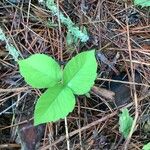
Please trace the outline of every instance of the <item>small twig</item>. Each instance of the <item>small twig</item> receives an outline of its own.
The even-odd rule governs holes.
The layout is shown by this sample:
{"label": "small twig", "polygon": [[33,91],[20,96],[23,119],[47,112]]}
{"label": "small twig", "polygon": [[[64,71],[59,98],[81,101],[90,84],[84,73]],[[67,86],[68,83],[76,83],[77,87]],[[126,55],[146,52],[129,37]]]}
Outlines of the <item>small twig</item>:
{"label": "small twig", "polygon": [[97,78],[97,80],[107,81],[112,82],[120,83],[132,85],[138,85],[148,87],[150,87],[150,85],[145,84],[141,83],[131,82],[126,81],[116,80],[104,78]]}
{"label": "small twig", "polygon": [[5,113],[10,109],[15,106],[17,102],[14,103],[10,106],[6,108],[6,109],[1,112],[0,111],[0,116]]}
{"label": "small twig", "polygon": [[16,124],[11,125],[1,128],[0,127],[0,131],[14,127],[18,127],[16,126],[21,125],[33,120],[34,118],[33,117],[27,120],[22,121]]}
{"label": "small twig", "polygon": [[[136,63],[142,65],[150,66],[150,63],[148,62],[144,62],[136,60],[132,60],[132,63]],[[124,61],[130,62],[130,60],[126,59]]]}
{"label": "small twig", "polygon": [[0,149],[5,149],[3,148],[10,149],[15,148],[13,149],[17,148],[21,148],[21,145],[19,144],[13,144],[7,143],[9,144],[2,144],[0,145]]}
{"label": "small twig", "polygon": [[[31,0],[29,0],[28,6],[27,17],[26,26],[28,26],[29,22],[30,11],[31,5]],[[27,29],[25,33],[25,38],[27,42],[28,36],[28,29],[26,28]]]}
{"label": "small twig", "polygon": [[18,92],[22,91],[27,90],[30,88],[28,87],[19,87],[21,88],[17,88],[7,89],[1,89],[0,87],[0,93],[7,93],[14,92]]}
{"label": "small twig", "polygon": [[[78,112],[79,120],[78,125],[79,129],[82,129],[81,128],[81,116],[80,112],[81,114],[80,110],[81,108],[79,100],[77,100],[78,104]],[[79,137],[81,150],[83,150],[82,138],[81,131],[79,130]]]}
{"label": "small twig", "polygon": [[65,128],[66,134],[67,146],[67,150],[70,150],[70,144],[68,131],[67,118],[66,116],[65,118]]}
{"label": "small twig", "polygon": [[[136,91],[136,87],[134,83],[133,86],[133,94],[134,98],[135,110],[135,116],[133,121],[132,126],[130,130],[130,132],[127,138],[124,146],[124,150],[127,150],[128,148],[128,146],[130,142],[131,138],[136,126],[137,120],[139,115],[138,108],[138,100]],[[127,33],[128,51],[129,50],[130,65],[131,69],[132,82],[135,82],[135,78],[133,68],[132,56],[131,47],[130,38],[130,34],[128,22],[128,18],[126,17]],[[126,11],[127,9],[127,4],[125,3]]]}

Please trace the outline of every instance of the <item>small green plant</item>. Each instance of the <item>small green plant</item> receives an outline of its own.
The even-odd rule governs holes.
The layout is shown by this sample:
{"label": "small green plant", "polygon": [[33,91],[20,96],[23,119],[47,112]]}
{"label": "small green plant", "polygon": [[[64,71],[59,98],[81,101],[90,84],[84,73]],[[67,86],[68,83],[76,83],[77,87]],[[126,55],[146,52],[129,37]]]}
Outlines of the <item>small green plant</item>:
{"label": "small green plant", "polygon": [[28,84],[35,88],[48,88],[39,98],[35,107],[34,114],[34,125],[38,125],[39,124],[58,120],[61,118],[65,118],[68,114],[70,111],[71,113],[75,106],[75,98],[74,94],[79,95],[86,94],[90,89],[93,85],[96,78],[97,64],[95,57],[95,52],[96,51],[92,50],[91,51],[83,52],[74,57],[68,62],[64,68],[63,72],[59,65],[55,60],[48,56],[43,54],[35,54],[26,59],[18,61],[19,65],[20,72],[23,77]]}
{"label": "small green plant", "polygon": [[137,5],[139,5],[143,7],[147,7],[150,6],[150,0],[134,0],[134,4]]}
{"label": "small green plant", "polygon": [[122,134],[124,137],[125,138],[127,138],[128,135],[132,126],[133,120],[133,119],[129,114],[129,113],[128,109],[124,108],[126,109],[123,109],[121,114],[119,116],[119,130]]}
{"label": "small green plant", "polygon": [[150,150],[150,142],[148,143],[147,144],[143,146],[142,150]]}

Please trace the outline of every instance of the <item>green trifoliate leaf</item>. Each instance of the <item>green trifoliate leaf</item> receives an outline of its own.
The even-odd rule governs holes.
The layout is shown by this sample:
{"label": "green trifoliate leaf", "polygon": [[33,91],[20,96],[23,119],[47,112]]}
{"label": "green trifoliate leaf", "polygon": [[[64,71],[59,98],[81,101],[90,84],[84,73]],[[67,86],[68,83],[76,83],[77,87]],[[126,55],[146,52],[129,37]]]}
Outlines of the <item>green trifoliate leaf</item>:
{"label": "green trifoliate leaf", "polygon": [[142,150],[150,150],[150,142],[148,143],[147,144],[143,146]]}
{"label": "green trifoliate leaf", "polygon": [[64,69],[63,78],[64,84],[71,88],[74,94],[81,95],[87,93],[94,84],[94,80],[96,79],[97,72],[96,74],[97,68],[97,64],[95,56],[95,51],[93,50],[91,51],[83,52],[72,58],[67,64]]}
{"label": "green trifoliate leaf", "polygon": [[150,6],[150,0],[134,0],[134,4],[137,5],[139,5],[143,7]]}
{"label": "green trifoliate leaf", "polygon": [[127,110],[126,108],[122,110],[122,114],[119,115],[119,130],[123,135],[126,139],[128,135],[132,126],[133,120],[133,119],[129,114],[128,108]]}
{"label": "green trifoliate leaf", "polygon": [[56,121],[62,118],[65,118],[69,113],[70,111],[71,113],[75,106],[75,98],[72,92],[68,87],[64,87],[63,85],[59,84],[60,85],[55,85],[55,86],[50,88],[43,94],[42,94],[37,103],[35,107],[34,116],[34,124],[37,125],[43,123],[54,121]]}
{"label": "green trifoliate leaf", "polygon": [[58,83],[61,80],[62,76],[61,70],[60,67],[57,62],[50,57],[46,55],[42,54],[35,54],[26,59],[18,61],[19,65],[19,69],[21,74],[25,79],[26,82],[30,85],[35,88],[46,88],[51,87]]}

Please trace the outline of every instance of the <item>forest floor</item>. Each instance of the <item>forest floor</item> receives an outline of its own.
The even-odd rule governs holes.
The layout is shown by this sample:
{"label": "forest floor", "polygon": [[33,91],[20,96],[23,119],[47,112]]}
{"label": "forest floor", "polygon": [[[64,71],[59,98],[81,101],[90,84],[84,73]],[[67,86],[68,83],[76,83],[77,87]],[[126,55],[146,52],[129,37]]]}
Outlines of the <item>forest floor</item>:
{"label": "forest floor", "polygon": [[[0,27],[8,38],[10,43],[14,46],[21,55],[22,58],[26,58],[35,53],[43,53],[53,57],[55,60],[59,61],[63,64],[77,54],[84,51],[95,49],[98,66],[97,75],[94,86],[87,95],[76,96],[76,105],[74,111],[67,116],[67,123],[62,119],[54,123],[49,123],[40,125],[33,127],[33,115],[34,107],[38,98],[43,91],[37,89],[29,88],[20,74],[17,63],[5,48],[6,44],[5,41],[0,40],[0,149],[12,149],[35,150],[39,149],[44,150],[48,149],[53,150],[79,150],[120,150],[124,149],[131,150],[141,150],[144,145],[150,142],[150,64],[150,8],[134,6],[131,0],[126,1],[116,0],[60,0],[56,0],[55,2],[64,15],[69,17],[80,29],[86,28],[89,37],[88,41],[83,43],[78,41],[72,45],[68,45],[66,39],[67,31],[66,27],[60,24],[59,18],[53,15],[49,9],[44,4],[37,1],[27,0],[15,2],[18,0],[0,0]],[[127,108],[134,120],[133,133],[125,139],[119,131],[119,115],[123,108]]]}

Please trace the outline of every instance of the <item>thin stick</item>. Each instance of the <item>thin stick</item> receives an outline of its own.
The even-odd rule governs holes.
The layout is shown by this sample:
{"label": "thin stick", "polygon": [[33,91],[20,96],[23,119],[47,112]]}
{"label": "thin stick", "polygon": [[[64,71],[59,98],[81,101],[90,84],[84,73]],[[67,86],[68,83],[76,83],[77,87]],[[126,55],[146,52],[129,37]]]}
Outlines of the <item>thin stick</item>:
{"label": "thin stick", "polygon": [[[132,63],[135,63],[143,65],[150,66],[150,63],[146,62],[144,62],[136,60],[132,60]],[[126,59],[124,61],[130,62],[130,60]]]}
{"label": "thin stick", "polygon": [[[78,104],[78,111],[79,121],[78,123],[79,125],[78,124],[79,128],[80,129],[81,129],[81,117],[80,110],[81,108],[79,100],[77,100]],[[81,132],[79,129],[79,137],[81,150],[83,150],[82,137]]]}
{"label": "thin stick", "polygon": [[[67,150],[70,150],[70,144],[68,130],[67,117],[65,117],[65,130],[66,134],[67,146]],[[60,45],[59,43],[60,49],[60,60],[63,61],[63,57],[62,48],[63,43],[62,42],[62,37],[60,36]],[[58,14],[59,31],[60,35],[63,34],[62,33],[61,28],[61,24],[60,17]],[[60,14],[59,7],[59,1],[57,0],[57,6],[59,15]],[[62,65],[61,67],[63,67]]]}
{"label": "thin stick", "polygon": [[65,128],[66,134],[67,146],[67,150],[70,150],[70,144],[68,131],[67,118],[66,116],[65,118]]}
{"label": "thin stick", "polygon": [[[133,84],[133,94],[134,98],[135,110],[135,115],[132,126],[130,130],[130,132],[127,138],[124,146],[124,150],[127,150],[128,148],[128,146],[130,142],[131,138],[136,126],[137,120],[139,115],[138,108],[138,102],[136,90],[135,84]],[[126,16],[127,31],[127,37],[128,47],[130,60],[131,74],[132,78],[132,82],[135,82],[135,80],[133,68],[132,56],[131,47],[130,38],[129,27],[128,23],[128,19]],[[126,11],[127,9],[127,4],[125,3]]]}
{"label": "thin stick", "polygon": [[150,85],[141,83],[131,82],[126,81],[116,80],[104,78],[97,78],[97,80],[107,81],[112,82],[120,83],[132,85],[138,85],[148,87],[150,87]]}
{"label": "thin stick", "polygon": [[0,116],[5,113],[10,109],[15,106],[17,102],[14,103],[10,106],[6,108],[6,109],[1,112],[0,111]]}
{"label": "thin stick", "polygon": [[[30,26],[27,24],[29,24],[29,20],[30,12],[31,4],[31,0],[29,0],[28,6],[27,17],[26,26]],[[25,37],[27,38],[25,38],[27,42],[28,36],[28,31],[30,31],[26,28],[27,29],[25,33]]]}
{"label": "thin stick", "polygon": [[15,92],[19,92],[24,90],[28,90],[30,88],[28,87],[20,87],[20,88],[6,89],[1,89],[0,87],[0,93],[6,93]]}
{"label": "thin stick", "polygon": [[0,149],[7,148],[9,149],[10,147],[10,149],[15,148],[13,149],[17,148],[21,148],[21,145],[19,144],[13,144],[7,143],[9,144],[2,144],[0,145]]}

